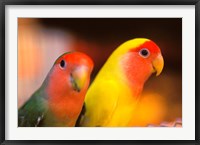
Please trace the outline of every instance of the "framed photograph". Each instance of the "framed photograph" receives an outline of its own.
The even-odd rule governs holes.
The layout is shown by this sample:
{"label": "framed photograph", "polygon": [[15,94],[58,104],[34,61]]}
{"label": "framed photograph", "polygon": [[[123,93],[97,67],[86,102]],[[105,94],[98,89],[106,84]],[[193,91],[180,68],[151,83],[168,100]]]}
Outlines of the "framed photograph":
{"label": "framed photograph", "polygon": [[198,87],[199,77],[199,29],[200,4],[199,0],[159,1],[134,0],[130,1],[50,1],[18,1],[1,1],[1,53],[1,77],[2,81],[1,92],[1,144],[30,144],[34,143],[47,144],[86,144],[91,143],[112,144],[146,144],[150,143],[181,144],[200,144],[199,113],[200,108]]}

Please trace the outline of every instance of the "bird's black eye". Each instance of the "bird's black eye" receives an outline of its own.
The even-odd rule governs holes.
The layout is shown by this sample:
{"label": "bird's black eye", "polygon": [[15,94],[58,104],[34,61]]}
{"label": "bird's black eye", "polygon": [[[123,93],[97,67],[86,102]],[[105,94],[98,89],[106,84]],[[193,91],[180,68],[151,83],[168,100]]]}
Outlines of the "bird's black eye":
{"label": "bird's black eye", "polygon": [[61,60],[60,65],[61,68],[64,68],[65,66],[66,65],[64,60]]}
{"label": "bird's black eye", "polygon": [[141,49],[139,53],[142,57],[147,58],[150,54],[149,50],[145,48]]}

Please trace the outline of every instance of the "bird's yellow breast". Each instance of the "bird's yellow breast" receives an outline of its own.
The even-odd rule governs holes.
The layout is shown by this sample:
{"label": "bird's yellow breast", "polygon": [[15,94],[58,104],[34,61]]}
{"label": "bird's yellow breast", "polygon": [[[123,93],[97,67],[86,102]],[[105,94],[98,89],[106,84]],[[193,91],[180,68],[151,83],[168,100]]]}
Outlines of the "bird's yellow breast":
{"label": "bird's yellow breast", "polygon": [[127,83],[128,83],[126,76],[124,76],[117,62],[119,62],[118,58],[114,58],[112,59],[107,61],[106,65],[103,66],[103,67],[96,77],[96,78],[90,87],[86,95],[86,100],[85,98],[86,106],[86,116],[88,120],[87,119],[85,127],[86,126],[125,126],[130,122],[128,121],[132,118],[132,114],[136,104],[137,100],[133,95],[133,91]]}

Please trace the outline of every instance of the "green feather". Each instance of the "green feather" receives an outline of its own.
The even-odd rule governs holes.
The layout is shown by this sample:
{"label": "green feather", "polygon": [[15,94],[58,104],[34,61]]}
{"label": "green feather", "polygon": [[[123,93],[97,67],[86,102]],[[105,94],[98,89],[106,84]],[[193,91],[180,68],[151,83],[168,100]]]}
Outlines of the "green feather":
{"label": "green feather", "polygon": [[34,93],[30,98],[18,111],[18,126],[21,127],[34,127],[39,126],[45,115],[48,109],[47,104],[47,98],[44,97],[46,96],[42,90],[42,87]]}

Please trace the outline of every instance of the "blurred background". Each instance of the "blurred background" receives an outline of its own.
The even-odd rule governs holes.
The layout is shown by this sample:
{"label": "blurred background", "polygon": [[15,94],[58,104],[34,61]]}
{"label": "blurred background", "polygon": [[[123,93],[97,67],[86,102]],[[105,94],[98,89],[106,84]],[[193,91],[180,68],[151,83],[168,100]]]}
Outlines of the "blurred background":
{"label": "blurred background", "polygon": [[182,18],[39,18],[18,18],[18,108],[30,97],[35,90],[39,88],[56,59],[65,52],[72,51],[80,51],[86,53],[94,60],[95,66],[92,74],[91,81],[92,82],[94,78],[111,53],[121,44],[127,40],[140,37],[143,38],[148,38],[154,41],[161,49],[165,64],[163,71],[159,77],[152,76],[144,86],[144,90],[139,103],[133,116],[137,119],[132,122],[134,126],[158,125],[166,121],[171,122],[177,119],[181,120],[182,116]]}

